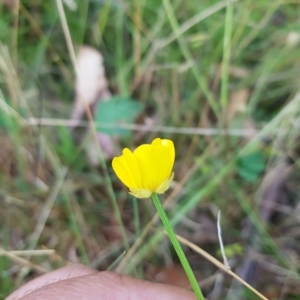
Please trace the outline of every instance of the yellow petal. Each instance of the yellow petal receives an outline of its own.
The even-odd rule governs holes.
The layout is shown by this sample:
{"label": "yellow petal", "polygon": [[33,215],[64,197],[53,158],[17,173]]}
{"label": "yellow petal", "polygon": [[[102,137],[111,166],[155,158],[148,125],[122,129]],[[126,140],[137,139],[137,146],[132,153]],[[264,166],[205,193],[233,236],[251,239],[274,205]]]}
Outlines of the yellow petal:
{"label": "yellow petal", "polygon": [[171,176],[169,178],[162,182],[162,184],[157,188],[155,192],[158,194],[164,194],[169,188],[174,177],[174,172],[172,172]]}
{"label": "yellow petal", "polygon": [[142,178],[142,188],[150,190],[153,192],[157,190],[157,189],[165,180],[169,178],[173,166],[174,160],[170,155],[170,151],[169,147],[164,147],[160,139],[155,139],[151,145],[143,145],[137,148],[134,152],[136,158],[139,166]]}
{"label": "yellow petal", "polygon": [[168,173],[168,177],[169,177],[172,171],[174,163],[175,157],[175,151],[174,144],[171,140],[167,139],[163,139],[157,138],[152,141],[152,145],[156,146],[160,146],[161,145],[167,148],[169,152],[169,161],[168,159],[169,164],[168,165],[169,167],[166,173]]}
{"label": "yellow petal", "polygon": [[174,143],[170,140],[166,139],[162,139],[161,141],[163,146],[167,147],[169,151],[170,156],[172,163],[172,168],[173,168],[175,157],[175,152]]}
{"label": "yellow petal", "polygon": [[129,188],[136,188],[141,187],[141,176],[138,164],[135,157],[131,151],[129,149],[125,148],[123,151],[123,155],[118,157],[114,158],[112,162],[112,166],[116,174],[123,183]]}
{"label": "yellow petal", "polygon": [[158,146],[162,145],[162,140],[159,138],[157,138],[153,140],[151,144],[151,145]]}
{"label": "yellow petal", "polygon": [[141,175],[141,180],[142,182],[140,187],[138,188],[143,189],[152,190],[152,185],[149,185],[147,178],[153,178],[152,169],[153,166],[151,158],[151,145],[147,144],[146,144],[139,146],[133,153],[138,163]]}
{"label": "yellow petal", "polygon": [[142,199],[150,198],[152,194],[152,191],[144,189],[130,189],[130,194],[137,198]]}
{"label": "yellow petal", "polygon": [[152,141],[151,145],[158,146],[162,145],[162,146],[166,147],[169,151],[170,159],[170,172],[172,171],[174,163],[175,157],[175,151],[174,144],[171,140],[165,139],[164,139],[157,138]]}
{"label": "yellow petal", "polygon": [[172,172],[175,156],[175,151],[173,142],[171,140],[158,138],[153,140],[151,144],[145,144],[140,146],[132,153],[129,149],[125,148],[122,156],[114,158],[112,162],[113,169],[122,182],[130,189],[130,194],[131,194],[138,198],[149,198],[153,192],[161,194],[165,192],[169,188],[174,175]]}

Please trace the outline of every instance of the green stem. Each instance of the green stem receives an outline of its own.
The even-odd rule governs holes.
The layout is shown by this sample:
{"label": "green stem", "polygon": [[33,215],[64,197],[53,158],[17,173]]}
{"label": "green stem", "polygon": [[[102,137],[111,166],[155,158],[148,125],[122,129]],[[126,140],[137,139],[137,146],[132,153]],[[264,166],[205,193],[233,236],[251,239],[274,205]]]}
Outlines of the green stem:
{"label": "green stem", "polygon": [[187,276],[198,300],[204,300],[204,298],[201,291],[198,283],[193,272],[185,255],[181,247],[180,243],[179,243],[171,225],[160,201],[157,194],[153,193],[151,197],[152,200],[156,208],[162,222],[166,230],[178,256]]}
{"label": "green stem", "polygon": [[133,200],[133,207],[134,219],[134,223],[135,233],[137,236],[140,230],[140,225],[139,214],[138,205],[138,201],[135,197]]}

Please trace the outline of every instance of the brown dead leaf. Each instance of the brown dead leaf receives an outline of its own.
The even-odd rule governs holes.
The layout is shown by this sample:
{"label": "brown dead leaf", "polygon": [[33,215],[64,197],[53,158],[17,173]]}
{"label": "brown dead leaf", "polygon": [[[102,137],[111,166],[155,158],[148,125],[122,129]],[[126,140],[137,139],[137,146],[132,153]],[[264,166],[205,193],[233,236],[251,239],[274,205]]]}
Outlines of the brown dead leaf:
{"label": "brown dead leaf", "polygon": [[0,138],[0,145],[1,143],[0,152],[0,170],[2,174],[10,174],[13,167],[15,158],[14,157],[13,145],[12,145],[11,141],[8,136],[4,135],[1,135]]}
{"label": "brown dead leaf", "polygon": [[237,78],[245,78],[249,76],[249,71],[246,69],[242,67],[232,66],[230,66],[229,70],[229,74],[234,77]]}
{"label": "brown dead leaf", "polygon": [[13,10],[15,7],[17,3],[17,0],[4,0],[4,4],[10,9]]}
{"label": "brown dead leaf", "polygon": [[[236,91],[231,93],[230,96],[229,104],[225,113],[226,113],[225,117],[228,124],[229,124],[235,119],[236,115],[240,114],[241,113],[245,113],[247,109],[247,104],[249,99],[250,93],[251,92],[247,89],[240,89],[242,90]],[[245,135],[244,138],[248,140],[251,140],[256,131],[255,123],[253,121],[249,116],[248,118],[244,120],[243,124],[239,124],[245,131],[246,132],[253,132],[253,135]]]}
{"label": "brown dead leaf", "polygon": [[180,266],[171,266],[164,268],[152,267],[151,274],[154,281],[159,283],[168,284],[184,288],[188,288],[190,285],[189,281],[185,273],[184,269]]}
{"label": "brown dead leaf", "polygon": [[226,117],[228,121],[232,120],[237,113],[242,113],[246,111],[247,107],[247,103],[249,96],[250,93],[248,89],[241,89],[243,90],[236,91],[231,93],[228,107]]}
{"label": "brown dead leaf", "polygon": [[85,111],[85,105],[93,106],[98,100],[108,100],[111,95],[108,89],[107,81],[105,75],[105,70],[103,64],[103,58],[101,54],[96,50],[88,46],[84,46],[80,48],[78,53],[77,62],[75,89],[76,94],[74,106],[72,114],[72,119],[80,120]]}
{"label": "brown dead leaf", "polygon": [[109,225],[105,226],[101,226],[101,231],[104,236],[109,242],[114,243],[114,242],[118,243],[122,241],[122,237],[120,231],[120,227],[118,226],[112,226]]}
{"label": "brown dead leaf", "polygon": [[76,263],[80,263],[80,260],[77,253],[76,243],[74,242],[73,242],[68,249],[67,255],[67,259],[69,262]]}
{"label": "brown dead leaf", "polygon": [[[76,96],[71,118],[79,121],[83,116],[87,106],[89,106],[92,111],[96,108],[98,101],[108,101],[111,96],[108,85],[103,64],[103,58],[100,52],[88,46],[84,46],[80,48],[78,55],[78,66],[76,72],[76,79],[75,88]],[[103,133],[98,133],[96,141],[94,135],[90,135],[85,144],[85,149],[86,149],[90,164],[95,166],[99,165],[100,160],[99,157],[99,152],[97,142],[100,145],[104,158],[109,159],[115,156],[117,141],[114,142],[112,137]]]}
{"label": "brown dead leaf", "polygon": [[[90,135],[87,139],[85,145],[85,149],[88,155],[88,158],[90,165],[94,166],[98,166],[100,162],[99,149],[98,147],[100,146],[104,159],[110,159],[115,156],[117,152],[121,152],[118,138],[110,137],[109,135],[102,133],[98,132],[97,135],[97,140],[95,140],[94,136]],[[99,145],[96,144],[98,143]]]}
{"label": "brown dead leaf", "polygon": [[63,0],[64,4],[72,11],[73,11],[73,12],[77,10],[77,3],[73,0]]}
{"label": "brown dead leaf", "polygon": [[292,31],[288,33],[286,39],[286,44],[291,47],[298,45],[300,41],[300,35],[299,33],[295,31]]}
{"label": "brown dead leaf", "polygon": [[122,236],[120,227],[118,222],[116,218],[113,214],[108,214],[107,217],[107,221],[106,219],[105,224],[99,226],[99,231],[100,229],[101,234],[103,234],[107,241],[114,243],[115,242],[120,243],[122,240]]}

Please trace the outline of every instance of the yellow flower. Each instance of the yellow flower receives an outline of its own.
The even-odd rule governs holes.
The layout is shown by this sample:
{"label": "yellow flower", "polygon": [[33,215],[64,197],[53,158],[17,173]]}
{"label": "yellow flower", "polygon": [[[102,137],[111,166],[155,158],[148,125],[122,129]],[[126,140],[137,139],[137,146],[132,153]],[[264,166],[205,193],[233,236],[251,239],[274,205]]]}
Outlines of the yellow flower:
{"label": "yellow flower", "polygon": [[175,151],[173,142],[170,140],[157,138],[152,141],[152,144],[143,144],[137,148],[132,153],[127,147],[123,151],[123,155],[114,158],[112,162],[112,166],[116,174],[123,183],[128,187],[130,191],[129,193],[138,198],[149,198],[153,193],[162,194],[169,188],[174,175],[172,171],[175,157]]}

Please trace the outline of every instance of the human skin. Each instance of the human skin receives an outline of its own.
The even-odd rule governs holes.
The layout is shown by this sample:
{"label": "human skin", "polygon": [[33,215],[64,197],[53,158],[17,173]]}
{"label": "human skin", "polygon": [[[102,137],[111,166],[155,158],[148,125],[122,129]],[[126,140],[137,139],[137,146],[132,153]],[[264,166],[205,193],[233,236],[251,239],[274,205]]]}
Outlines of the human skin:
{"label": "human skin", "polygon": [[6,300],[48,300],[52,299],[61,300],[65,300],[69,299],[76,300],[121,300],[153,300],[157,299],[170,300],[195,300],[196,298],[192,292],[184,289],[168,285],[159,284],[141,280],[113,272],[97,272],[87,267],[76,264],[64,267],[41,276],[27,283],[11,294]]}

